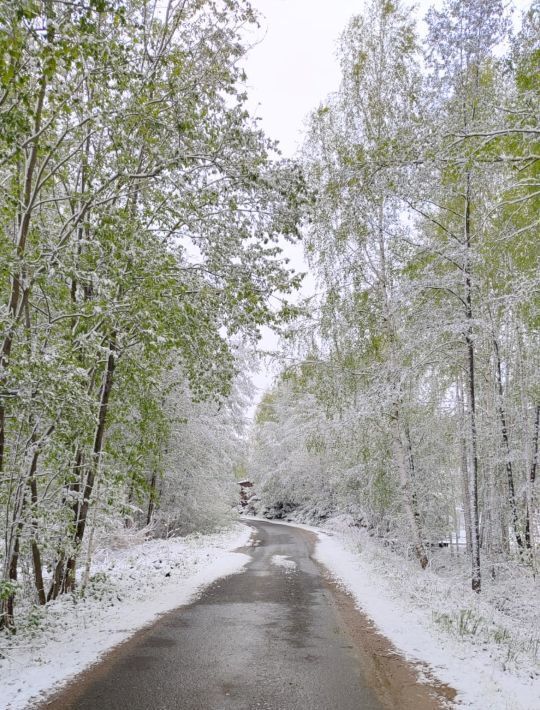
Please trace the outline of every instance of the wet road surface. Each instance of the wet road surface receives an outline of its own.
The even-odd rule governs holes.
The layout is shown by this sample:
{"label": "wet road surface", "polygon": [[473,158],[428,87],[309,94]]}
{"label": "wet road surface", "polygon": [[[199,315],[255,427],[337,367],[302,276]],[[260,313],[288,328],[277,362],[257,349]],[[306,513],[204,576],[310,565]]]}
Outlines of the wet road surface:
{"label": "wet road surface", "polygon": [[255,546],[245,550],[251,558],[244,571],[215,582],[192,605],[170,612],[152,626],[121,647],[44,707],[57,710],[382,710],[363,675],[356,648],[319,568],[310,558],[313,548],[314,535],[296,528],[249,520],[249,525],[255,529]]}

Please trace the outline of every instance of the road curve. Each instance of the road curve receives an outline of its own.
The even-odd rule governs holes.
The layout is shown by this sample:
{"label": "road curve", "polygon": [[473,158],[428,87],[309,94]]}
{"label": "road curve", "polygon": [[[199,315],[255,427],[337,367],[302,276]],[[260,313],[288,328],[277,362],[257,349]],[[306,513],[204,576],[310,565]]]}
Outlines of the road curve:
{"label": "road curve", "polygon": [[315,535],[297,528],[250,520],[249,525],[255,529],[255,545],[245,550],[251,558],[244,571],[215,582],[192,604],[173,611],[123,645],[43,707],[55,710],[381,710],[381,706],[364,678],[356,648],[319,568],[311,559]]}

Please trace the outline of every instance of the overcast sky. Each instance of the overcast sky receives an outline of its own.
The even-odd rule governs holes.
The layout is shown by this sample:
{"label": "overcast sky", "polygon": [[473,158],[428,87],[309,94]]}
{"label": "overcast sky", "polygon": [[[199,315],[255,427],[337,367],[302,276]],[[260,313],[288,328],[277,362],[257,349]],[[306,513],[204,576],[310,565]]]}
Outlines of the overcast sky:
{"label": "overcast sky", "polygon": [[262,13],[262,27],[251,36],[254,44],[247,57],[246,67],[251,108],[258,112],[269,135],[278,139],[285,154],[291,156],[299,144],[300,134],[306,115],[329,93],[338,86],[339,74],[335,53],[336,40],[350,17],[362,8],[361,0],[252,0],[252,5]]}
{"label": "overcast sky", "polygon": [[[301,142],[306,117],[327,95],[339,86],[339,67],[335,56],[337,39],[352,15],[363,12],[364,0],[251,0],[251,4],[261,13],[261,28],[248,36],[248,42],[253,45],[244,62],[248,78],[247,87],[251,112],[261,117],[263,128],[270,137],[278,140],[284,156],[293,157]],[[442,0],[417,0],[416,5],[419,19],[423,17],[430,6],[440,6]],[[272,383],[272,375],[266,371],[255,378],[255,384],[260,390],[265,389]],[[289,254],[298,270],[306,270],[299,249]],[[267,349],[277,349],[277,340],[265,331],[263,347]],[[530,6],[530,0],[516,0],[514,5],[522,9]],[[313,281],[308,279],[305,291],[310,292]]]}

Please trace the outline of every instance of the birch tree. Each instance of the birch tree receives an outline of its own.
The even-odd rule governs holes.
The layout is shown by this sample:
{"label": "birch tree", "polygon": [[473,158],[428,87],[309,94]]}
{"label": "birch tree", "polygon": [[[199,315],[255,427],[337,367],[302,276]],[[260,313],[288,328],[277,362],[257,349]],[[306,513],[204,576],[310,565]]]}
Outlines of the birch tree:
{"label": "birch tree", "polygon": [[[356,522],[427,566],[430,546],[452,544],[470,557],[471,589],[481,592],[483,567],[496,577],[500,565],[536,566],[538,525],[537,484],[538,450],[538,296],[539,252],[537,235],[538,5],[534,2],[513,39],[501,3],[453,0],[427,14],[427,38],[418,40],[411,15],[395,3],[376,2],[350,23],[341,40],[342,84],[313,114],[304,152],[307,182],[313,193],[307,236],[307,258],[319,277],[318,292],[305,307],[309,316],[294,329],[296,366],[288,361],[283,376],[298,378],[308,365],[314,373],[297,398],[286,405],[281,383],[271,394],[273,419],[256,425],[255,450],[270,453],[272,436],[287,455],[273,454],[274,475],[256,455],[266,502],[275,489],[297,510],[316,509],[319,474],[309,475],[309,430],[299,426],[297,440],[285,421],[304,417],[311,423],[324,414],[327,424],[324,441],[323,479],[331,480],[333,512],[353,511]],[[309,492],[308,499],[281,473],[288,465]]]}
{"label": "birch tree", "polygon": [[[336,307],[345,313],[345,329],[336,338],[350,341],[345,345],[337,343],[331,354],[341,365],[351,364],[367,371],[367,376],[353,384],[353,393],[359,387],[374,387],[382,394],[382,415],[391,423],[391,450],[402,496],[402,507],[408,521],[409,533],[421,565],[425,567],[428,561],[423,539],[411,464],[414,458],[405,413],[404,364],[398,325],[402,294],[395,278],[402,262],[399,245],[404,229],[399,213],[396,182],[406,179],[410,147],[407,142],[417,118],[417,96],[419,91],[418,52],[413,19],[398,3],[374,2],[362,17],[353,18],[342,38],[341,49],[343,80],[339,92],[314,115],[307,153],[309,172],[315,182],[318,199],[308,248],[314,253],[312,263],[317,267],[328,294],[325,310],[329,319]],[[380,360],[385,360],[384,373],[380,367]]]}

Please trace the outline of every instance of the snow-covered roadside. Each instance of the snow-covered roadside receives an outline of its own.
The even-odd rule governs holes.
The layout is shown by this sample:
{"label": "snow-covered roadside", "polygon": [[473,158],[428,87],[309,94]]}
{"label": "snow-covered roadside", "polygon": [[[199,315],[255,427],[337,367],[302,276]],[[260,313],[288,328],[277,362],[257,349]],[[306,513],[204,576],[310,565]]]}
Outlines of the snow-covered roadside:
{"label": "snow-covered roadside", "polygon": [[251,531],[246,525],[235,525],[232,530],[218,534],[148,541],[128,549],[103,552],[92,566],[92,580],[85,598],[64,597],[42,609],[36,609],[34,631],[24,629],[12,638],[0,637],[0,685],[0,707],[12,710],[26,708],[96,661],[108,650],[163,613],[191,601],[207,586],[218,578],[239,572],[249,559],[247,555],[232,551],[248,542]]}
{"label": "snow-covered roadside", "polygon": [[[540,667],[525,653],[514,659],[505,658],[502,652],[504,645],[496,643],[497,633],[504,629],[506,619],[481,598],[464,588],[454,589],[441,577],[429,571],[421,571],[415,563],[407,561],[373,543],[363,531],[346,526],[335,520],[326,525],[324,530],[307,525],[276,520],[277,524],[290,525],[315,532],[319,538],[315,556],[353,596],[359,607],[409,661],[428,664],[437,678],[457,690],[456,703],[461,707],[477,710],[538,710],[540,706]],[[456,616],[462,624],[462,633],[457,634],[455,627],[447,628],[441,621],[446,615],[450,620]],[[515,629],[514,639],[502,639],[517,642],[521,631],[524,638],[535,636],[535,628]],[[538,598],[533,595],[528,604],[538,604]],[[494,629],[489,639],[487,629]],[[540,635],[540,629],[536,629],[536,636]]]}

